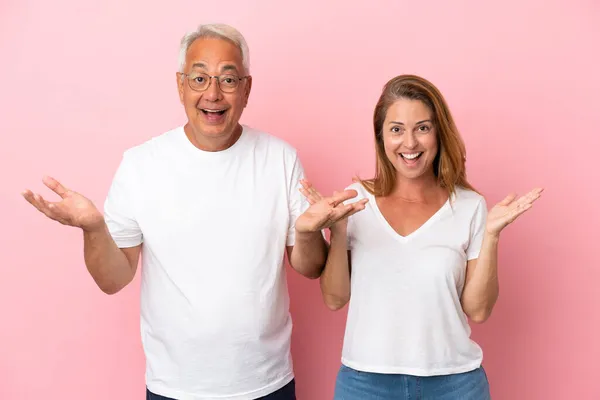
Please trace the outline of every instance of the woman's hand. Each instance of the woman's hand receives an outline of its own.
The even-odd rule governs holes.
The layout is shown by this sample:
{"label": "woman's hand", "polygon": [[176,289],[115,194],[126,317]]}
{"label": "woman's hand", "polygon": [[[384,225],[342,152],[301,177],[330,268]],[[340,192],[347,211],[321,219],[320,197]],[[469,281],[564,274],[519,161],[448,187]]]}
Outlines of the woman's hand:
{"label": "woman's hand", "polygon": [[487,234],[494,236],[499,236],[501,231],[507,226],[518,218],[522,214],[531,208],[534,202],[540,197],[543,190],[542,188],[537,188],[516,200],[516,195],[512,194],[508,196],[503,200],[494,206],[489,212],[487,217],[486,230]]}

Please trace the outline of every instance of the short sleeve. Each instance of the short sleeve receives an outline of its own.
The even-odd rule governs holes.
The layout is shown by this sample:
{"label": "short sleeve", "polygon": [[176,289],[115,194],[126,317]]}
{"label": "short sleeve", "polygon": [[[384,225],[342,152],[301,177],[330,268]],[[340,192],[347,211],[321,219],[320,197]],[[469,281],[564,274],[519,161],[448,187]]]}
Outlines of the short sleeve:
{"label": "short sleeve", "polygon": [[141,244],[143,240],[141,230],[135,217],[135,211],[136,209],[133,195],[135,191],[134,168],[131,158],[126,151],[115,174],[104,205],[104,217],[110,233],[113,239],[119,248],[133,247]]}
{"label": "short sleeve", "polygon": [[485,200],[482,196],[471,220],[470,229],[470,236],[469,245],[466,252],[467,260],[478,259],[481,248],[484,235],[487,216],[487,205]]}
{"label": "short sleeve", "polygon": [[[354,242],[355,232],[354,233],[355,227],[355,218],[360,214],[355,214],[348,217],[347,222],[347,237],[346,241],[347,246],[347,250],[352,250]],[[345,188],[345,190],[356,190],[358,194],[357,197],[343,203],[346,204],[353,203],[359,201],[365,197],[363,193],[363,189],[362,185],[358,184],[353,184]]]}
{"label": "short sleeve", "polygon": [[353,237],[354,221],[354,215],[348,217],[347,222],[347,250],[352,250],[353,245],[354,241]]}
{"label": "short sleeve", "polygon": [[295,242],[295,223],[298,217],[308,209],[309,203],[299,190],[301,187],[300,180],[304,178],[304,170],[299,158],[295,156],[289,180],[288,188],[289,188],[288,198],[289,204],[289,224],[286,245],[289,246],[293,246]]}

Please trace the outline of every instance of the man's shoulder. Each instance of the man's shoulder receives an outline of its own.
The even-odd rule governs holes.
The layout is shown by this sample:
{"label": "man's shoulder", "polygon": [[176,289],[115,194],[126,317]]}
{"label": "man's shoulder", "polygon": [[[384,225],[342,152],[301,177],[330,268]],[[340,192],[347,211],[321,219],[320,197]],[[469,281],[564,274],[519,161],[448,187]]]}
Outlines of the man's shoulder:
{"label": "man's shoulder", "polygon": [[255,138],[256,143],[260,146],[270,150],[278,150],[295,157],[297,153],[297,149],[285,140],[279,137],[272,134],[256,128],[245,125],[244,126],[246,133]]}
{"label": "man's shoulder", "polygon": [[130,147],[123,151],[124,157],[132,159],[144,158],[153,154],[163,149],[172,147],[176,143],[178,135],[182,134],[183,127],[177,127],[170,130],[157,134],[138,144]]}

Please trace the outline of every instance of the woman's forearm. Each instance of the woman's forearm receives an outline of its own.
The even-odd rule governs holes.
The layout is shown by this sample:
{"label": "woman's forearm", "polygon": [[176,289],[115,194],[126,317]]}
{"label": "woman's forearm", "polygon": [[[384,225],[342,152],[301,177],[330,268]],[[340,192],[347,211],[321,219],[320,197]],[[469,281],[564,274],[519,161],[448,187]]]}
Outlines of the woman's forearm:
{"label": "woman's forearm", "polygon": [[343,307],[350,299],[350,276],[349,257],[347,245],[347,235],[345,229],[332,229],[331,234],[331,243],[325,267],[320,280],[321,291],[325,302],[328,307],[333,310],[337,310]]}
{"label": "woman's forearm", "polygon": [[497,266],[499,235],[485,234],[479,256],[474,265],[468,265],[467,270],[467,277],[461,300],[463,309],[469,318],[477,323],[484,322],[490,316],[499,294],[499,287]]}

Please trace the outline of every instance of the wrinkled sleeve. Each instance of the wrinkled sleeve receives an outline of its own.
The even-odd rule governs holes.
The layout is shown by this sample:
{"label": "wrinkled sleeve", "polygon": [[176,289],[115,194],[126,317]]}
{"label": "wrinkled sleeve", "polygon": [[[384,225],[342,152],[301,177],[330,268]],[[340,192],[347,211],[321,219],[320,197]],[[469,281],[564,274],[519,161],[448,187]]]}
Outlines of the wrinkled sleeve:
{"label": "wrinkled sleeve", "polygon": [[307,210],[309,206],[308,200],[303,196],[299,189],[301,188],[300,180],[304,178],[304,170],[299,158],[295,155],[292,166],[289,181],[289,191],[288,195],[289,203],[289,224],[286,245],[289,246],[293,246],[295,242],[295,223],[299,216]]}
{"label": "wrinkled sleeve", "polygon": [[118,247],[122,248],[133,247],[141,244],[143,240],[143,236],[135,215],[135,191],[136,183],[134,179],[135,166],[131,157],[126,152],[123,156],[121,161],[114,176],[106,199],[104,205],[104,217],[110,233]]}
{"label": "wrinkled sleeve", "polygon": [[470,231],[470,238],[468,247],[466,251],[467,260],[478,259],[481,248],[484,235],[487,216],[487,205],[485,200],[482,196],[471,220]]}

